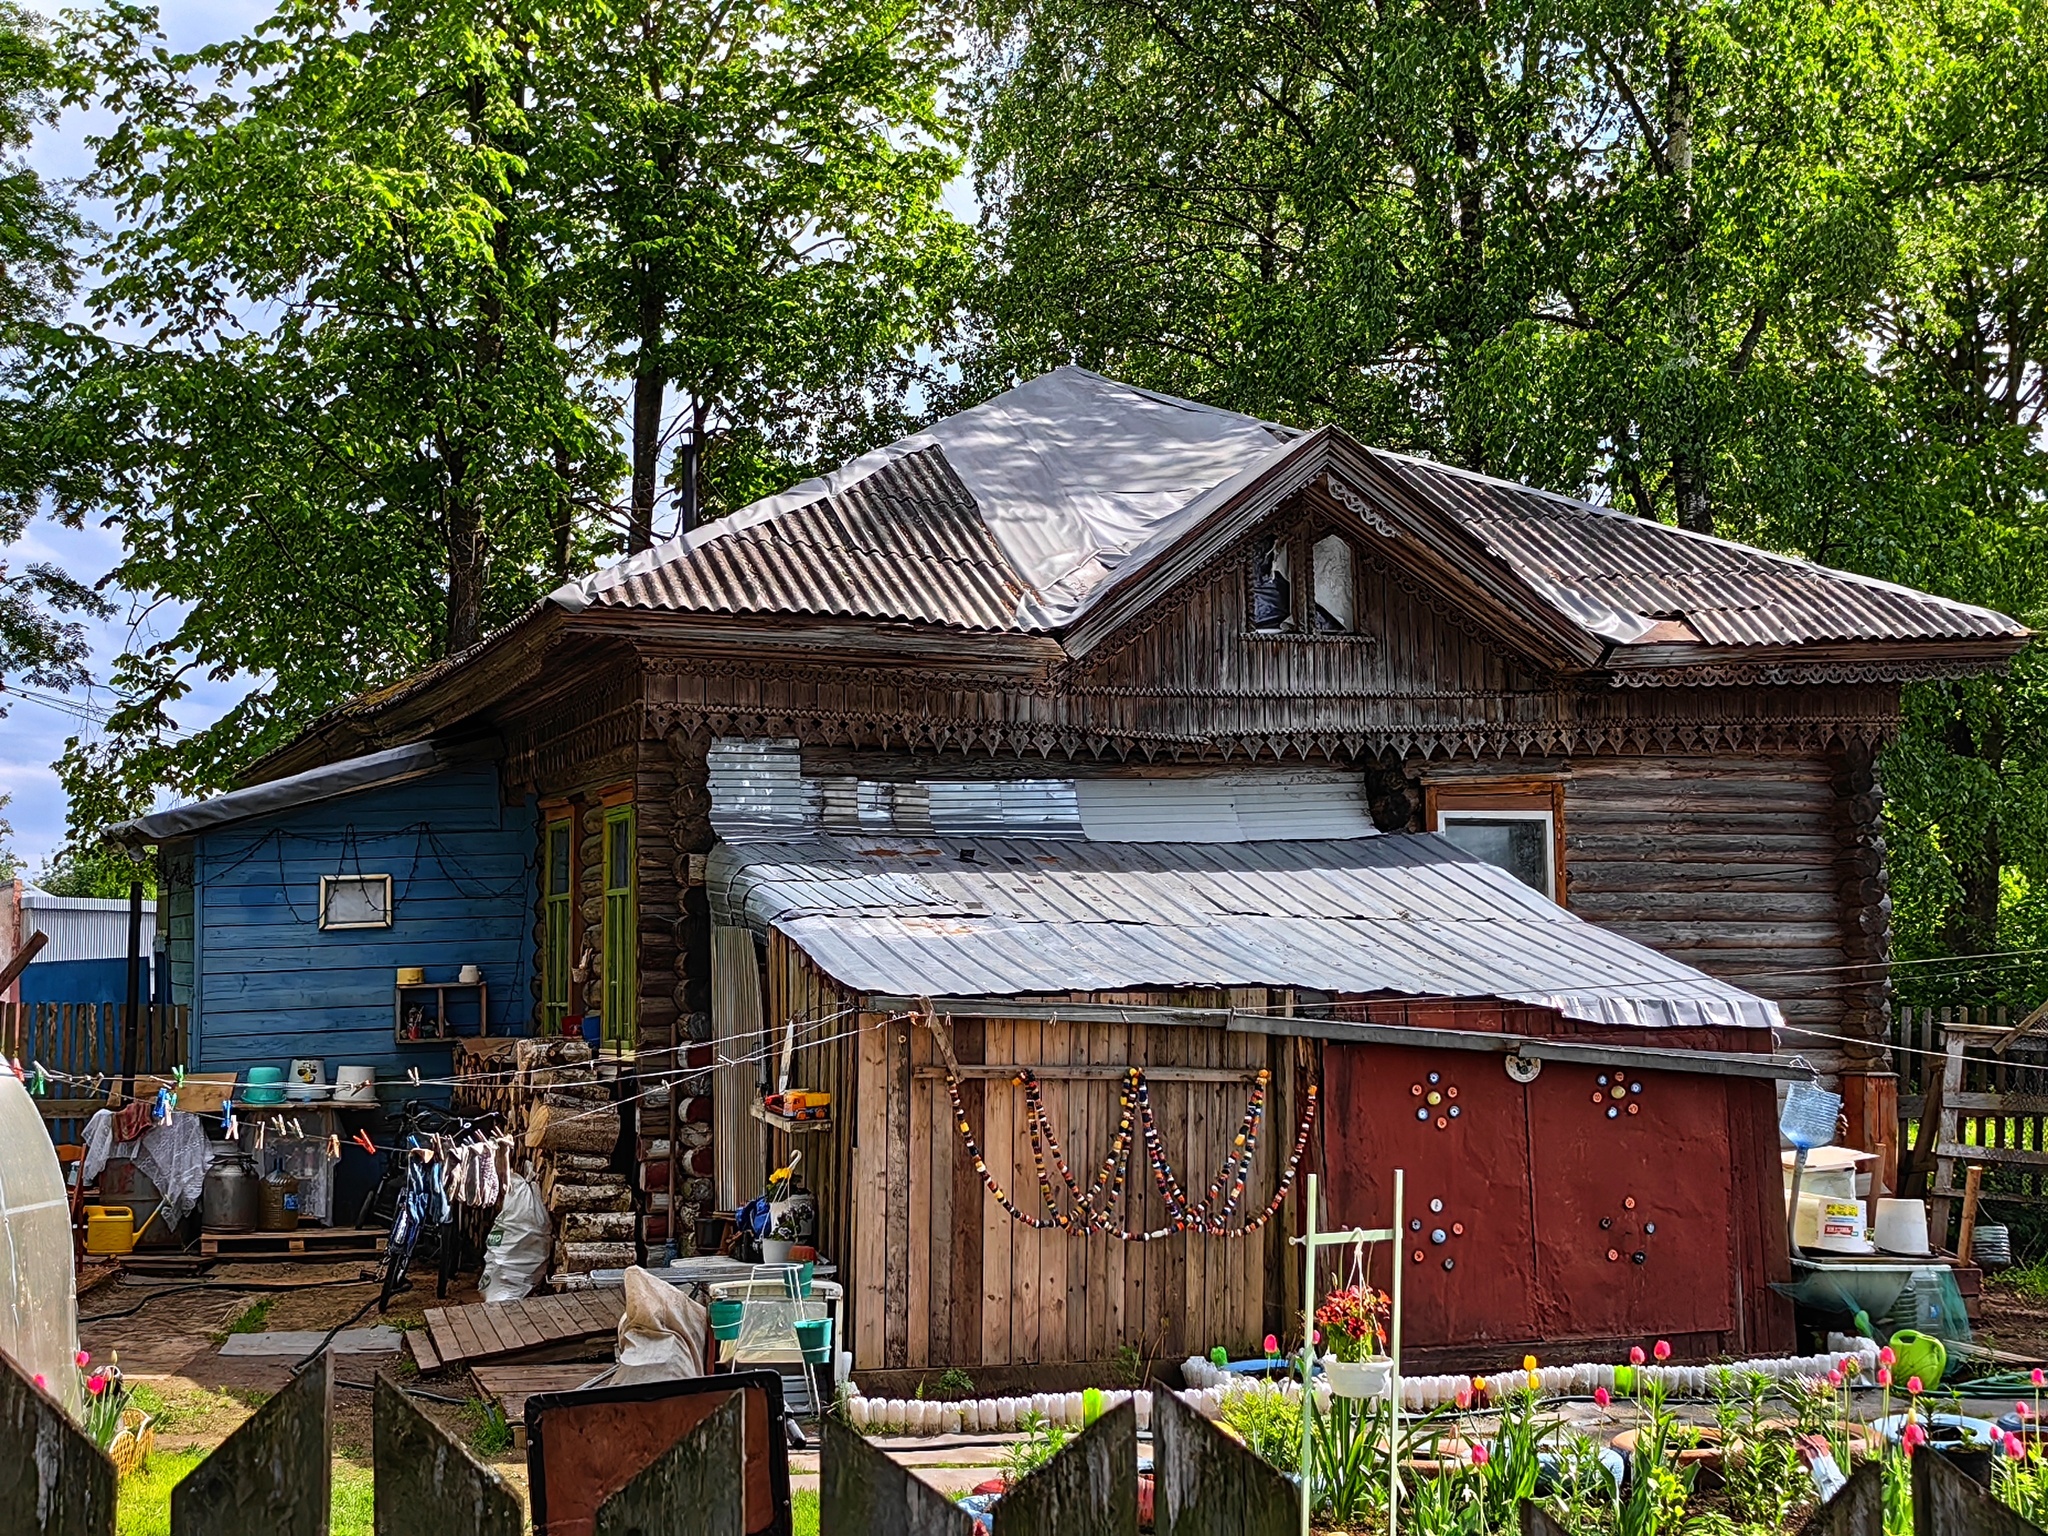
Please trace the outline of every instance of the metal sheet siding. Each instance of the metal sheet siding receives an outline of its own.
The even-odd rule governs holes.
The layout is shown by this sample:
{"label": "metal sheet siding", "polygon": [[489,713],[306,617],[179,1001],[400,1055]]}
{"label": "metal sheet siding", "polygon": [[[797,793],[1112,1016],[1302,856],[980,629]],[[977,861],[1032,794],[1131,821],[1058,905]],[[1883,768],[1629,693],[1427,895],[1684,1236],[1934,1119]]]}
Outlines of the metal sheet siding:
{"label": "metal sheet siding", "polygon": [[1332,992],[1508,1000],[1545,1006],[1589,1022],[1646,1026],[1775,1026],[1777,1007],[1605,929],[1595,927],[1434,835],[1347,840],[1202,844],[818,837],[783,843],[721,843],[713,852],[710,884],[716,922],[782,931],[838,982],[856,990],[905,995],[1001,995],[1158,988],[1293,986]]}
{"label": "metal sheet siding", "polygon": [[[125,963],[128,950],[128,904],[126,900],[60,897],[30,888],[22,893],[22,941],[41,931],[50,939],[37,958],[36,964],[118,958]],[[145,960],[153,947],[155,901],[144,900],[142,947]]]}

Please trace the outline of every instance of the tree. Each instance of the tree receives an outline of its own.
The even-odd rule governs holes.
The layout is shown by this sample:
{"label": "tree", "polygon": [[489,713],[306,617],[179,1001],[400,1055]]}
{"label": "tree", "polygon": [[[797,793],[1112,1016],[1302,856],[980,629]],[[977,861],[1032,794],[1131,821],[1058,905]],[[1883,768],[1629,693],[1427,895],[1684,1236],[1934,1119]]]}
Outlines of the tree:
{"label": "tree", "polygon": [[[574,279],[614,371],[631,381],[629,552],[652,543],[663,493],[674,492],[679,530],[779,487],[788,471],[835,452],[832,422],[845,421],[868,447],[910,420],[912,397],[934,380],[915,354],[938,331],[965,260],[964,230],[940,208],[940,193],[959,169],[958,128],[940,106],[950,38],[925,0],[777,0],[738,6],[721,0],[636,0],[625,8],[566,12],[572,28],[541,97],[552,127],[537,171],[554,179],[554,197],[582,221]],[[674,484],[662,485],[662,457],[674,443]]]}
{"label": "tree", "polygon": [[[2048,14],[2038,0],[1697,3],[1573,0],[1561,7],[1426,0],[1253,5],[1244,0],[985,0],[977,65],[978,166],[992,249],[966,381],[971,394],[1057,361],[1077,360],[1154,386],[1297,422],[1338,421],[1364,438],[1990,605],[2048,623],[2048,464],[2042,433],[2044,188],[2048,188]],[[1915,957],[2048,945],[2042,662],[2031,654],[2007,677],[1909,688],[1906,731],[1888,758],[1901,953]],[[2048,964],[1975,974],[1939,967],[1913,975],[1940,996],[2048,993]]]}
{"label": "tree", "polygon": [[[75,287],[76,273],[71,245],[84,231],[63,190],[49,185],[18,156],[51,113],[57,68],[40,19],[4,0],[0,0],[0,549],[16,543],[36,515],[53,470],[41,448],[50,441],[50,412],[36,385],[38,359],[54,337],[62,306]],[[17,569],[0,557],[0,688],[29,686],[65,690],[84,681],[88,646],[81,622],[60,615],[104,616],[112,610],[95,592],[43,561]]]}

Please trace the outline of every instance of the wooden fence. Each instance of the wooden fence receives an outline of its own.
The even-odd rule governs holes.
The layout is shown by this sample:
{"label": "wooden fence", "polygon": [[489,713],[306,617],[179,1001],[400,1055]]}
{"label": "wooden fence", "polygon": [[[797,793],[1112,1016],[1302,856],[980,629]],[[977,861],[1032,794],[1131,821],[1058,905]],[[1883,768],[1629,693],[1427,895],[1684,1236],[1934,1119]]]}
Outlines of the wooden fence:
{"label": "wooden fence", "polygon": [[1983,1162],[1991,1172],[1981,1196],[1989,1202],[2038,1200],[2048,1193],[2048,1035],[2028,1029],[2005,1008],[1901,1008],[1894,1013],[1890,1044],[1894,1071],[1898,1074],[1902,1148],[1919,1149],[1904,1160],[1902,1175],[1917,1170],[1934,1197],[1937,1225],[1945,1218],[1947,1200],[1955,1194],[1954,1161]]}
{"label": "wooden fence", "polygon": [[[171,1490],[170,1536],[330,1536],[333,1356],[323,1353]],[[373,1519],[376,1536],[519,1536],[523,1522],[518,1494],[386,1379],[375,1384]],[[11,1362],[0,1356],[0,1531],[10,1536],[112,1536],[117,1527],[118,1478],[114,1466]],[[1298,1528],[1298,1494],[1290,1483],[1167,1391],[1154,1396],[1154,1529],[1162,1536],[1285,1536]],[[770,1524],[749,1533],[743,1393],[736,1390],[632,1479],[597,1504],[590,1536],[789,1536],[786,1502]],[[994,1536],[1136,1536],[1139,1526],[1136,1413],[1127,1403],[1108,1413],[1010,1490],[994,1511]],[[820,1536],[975,1536],[973,1517],[834,1418],[824,1423],[820,1474]],[[2041,1531],[1929,1450],[1913,1459],[1912,1492],[1914,1536],[2041,1536]],[[1801,1536],[1884,1536],[1881,1467],[1867,1462],[1836,1497],[1806,1520]],[[1523,1503],[1519,1523],[1524,1536],[1571,1536],[1536,1505]]]}
{"label": "wooden fence", "polygon": [[51,1074],[61,1074],[39,1106],[46,1121],[69,1123],[105,1105],[107,1092],[65,1079],[107,1080],[111,1085],[126,1069],[144,1073],[169,1073],[173,1067],[188,1066],[189,1009],[183,1006],[149,1005],[138,1011],[134,1063],[125,1062],[126,1012],[125,1005],[80,1003],[0,1004],[0,1054],[28,1070],[38,1062]]}

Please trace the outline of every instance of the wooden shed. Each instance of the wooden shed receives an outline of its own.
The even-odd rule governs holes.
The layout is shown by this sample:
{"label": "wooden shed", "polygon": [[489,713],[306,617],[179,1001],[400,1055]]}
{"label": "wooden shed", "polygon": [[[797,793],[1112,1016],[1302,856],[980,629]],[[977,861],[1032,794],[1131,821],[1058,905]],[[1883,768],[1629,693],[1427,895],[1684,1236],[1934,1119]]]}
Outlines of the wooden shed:
{"label": "wooden shed", "polygon": [[[827,1129],[774,1132],[773,1160],[799,1147],[822,1206],[820,1243],[847,1270],[857,1370],[1111,1365],[1120,1350],[1169,1360],[1286,1334],[1298,1303],[1296,1171],[1323,1172],[1333,1221],[1385,1225],[1393,1168],[1406,1170],[1413,1231],[1372,1267],[1407,1266],[1411,1358],[1482,1367],[1528,1350],[1601,1353],[1658,1335],[1693,1359],[1789,1347],[1790,1307],[1768,1285],[1787,1276],[1773,1111],[1772,1006],[1584,922],[1446,840],[1424,836],[1197,845],[1003,839],[813,839],[720,845],[709,872],[720,932],[759,934],[766,1018],[788,1032],[787,1083],[834,1094]],[[1114,1159],[1128,1069],[1141,1071],[1156,1132]],[[1079,1191],[1111,1184],[1099,1223],[1054,1224],[1079,1208],[1045,1135],[1052,1134]],[[1151,1147],[1186,1200],[1229,1212],[1219,1222],[1176,1222]],[[1262,1112],[1255,1151],[1241,1170],[1226,1166],[1257,1091]],[[756,943],[719,948],[722,965],[752,966]],[[743,1059],[744,1029],[723,1047]]]}

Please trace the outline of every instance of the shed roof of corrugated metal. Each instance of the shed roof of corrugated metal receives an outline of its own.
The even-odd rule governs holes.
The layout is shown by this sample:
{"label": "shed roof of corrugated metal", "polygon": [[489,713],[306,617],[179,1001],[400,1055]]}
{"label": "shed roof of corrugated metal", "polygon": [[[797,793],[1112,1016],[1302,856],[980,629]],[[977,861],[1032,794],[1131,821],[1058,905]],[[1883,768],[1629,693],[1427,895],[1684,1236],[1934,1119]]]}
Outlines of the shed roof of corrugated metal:
{"label": "shed roof of corrugated metal", "polygon": [[1523,1001],[1590,1022],[1642,1026],[1773,1026],[1781,1022],[1776,1006],[1572,914],[1514,878],[1433,834],[1342,841],[1145,844],[1010,839],[824,838],[718,844],[707,879],[717,922],[780,930],[837,981],[860,992],[906,996],[1021,995],[1158,988],[1301,987],[1331,992]]}
{"label": "shed roof of corrugated metal", "polygon": [[[811,481],[558,590],[553,600],[564,607],[840,616],[1058,634],[1303,443],[1296,429],[1121,384],[1070,366],[1039,377]],[[1724,646],[1977,640],[2025,636],[2024,626],[1992,611],[1671,527],[1544,491],[1368,447],[1363,450],[1404,492],[1455,522],[1547,604],[1602,640],[1632,643],[1677,618],[1703,643]]]}

